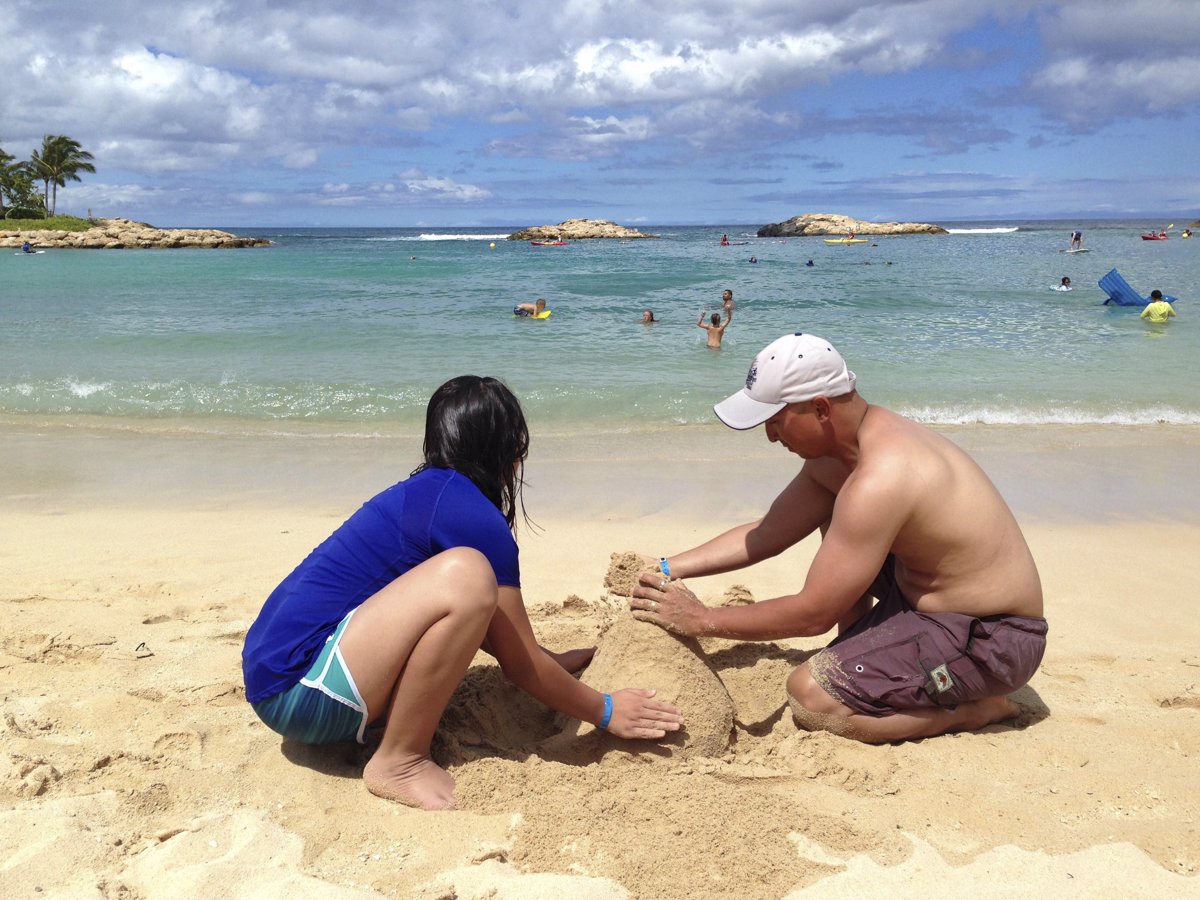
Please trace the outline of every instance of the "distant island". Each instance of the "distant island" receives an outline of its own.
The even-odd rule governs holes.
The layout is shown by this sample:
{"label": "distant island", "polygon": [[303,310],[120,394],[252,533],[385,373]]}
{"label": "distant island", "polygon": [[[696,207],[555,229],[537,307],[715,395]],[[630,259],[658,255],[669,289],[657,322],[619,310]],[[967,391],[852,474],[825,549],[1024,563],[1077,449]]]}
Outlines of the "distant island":
{"label": "distant island", "polygon": [[645,234],[636,229],[622,226],[607,220],[583,219],[570,219],[555,225],[545,225],[526,228],[508,235],[507,240],[518,241],[540,241],[601,239],[608,238],[631,239],[644,239],[657,238],[657,235]]}
{"label": "distant island", "polygon": [[947,230],[937,225],[916,223],[876,223],[859,220],[844,215],[821,213],[810,213],[794,217],[784,222],[762,226],[757,232],[757,237],[778,237],[835,235],[843,236],[850,233],[858,235],[933,234],[948,234]]}
{"label": "distant island", "polygon": [[78,231],[46,229],[0,230],[0,247],[20,248],[25,241],[39,249],[52,248],[83,249],[236,248],[266,246],[273,242],[263,238],[242,237],[214,229],[162,229],[143,223],[121,218],[91,220],[91,227]]}

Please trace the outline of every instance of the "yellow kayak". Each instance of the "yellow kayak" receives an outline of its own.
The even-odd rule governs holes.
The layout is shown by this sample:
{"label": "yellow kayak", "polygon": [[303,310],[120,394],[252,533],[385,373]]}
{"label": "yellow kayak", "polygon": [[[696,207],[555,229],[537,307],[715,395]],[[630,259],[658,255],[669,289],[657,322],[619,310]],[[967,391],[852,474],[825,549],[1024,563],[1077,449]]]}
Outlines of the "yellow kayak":
{"label": "yellow kayak", "polygon": [[868,243],[868,239],[852,238],[844,238],[840,239],[825,239],[824,242],[828,244],[855,244]]}

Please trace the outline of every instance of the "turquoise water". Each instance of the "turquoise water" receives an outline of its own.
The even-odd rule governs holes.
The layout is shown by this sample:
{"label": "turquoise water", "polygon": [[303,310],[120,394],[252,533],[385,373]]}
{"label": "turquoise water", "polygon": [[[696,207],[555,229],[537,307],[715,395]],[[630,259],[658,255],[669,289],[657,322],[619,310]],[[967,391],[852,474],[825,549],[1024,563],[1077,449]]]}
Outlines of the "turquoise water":
{"label": "turquoise water", "polygon": [[[740,386],[755,352],[783,332],[804,329],[830,338],[846,356],[866,397],[932,423],[1200,424],[1200,238],[1143,243],[1138,234],[1163,222],[1082,222],[1089,254],[1063,255],[1074,222],[955,222],[952,235],[876,238],[873,245],[830,246],[818,238],[758,239],[745,227],[642,228],[660,240],[575,242],[558,248],[504,241],[505,229],[236,230],[276,241],[269,249],[47,252],[36,256],[0,253],[0,413],[10,418],[96,416],[226,427],[240,422],[282,428],[309,421],[356,433],[421,423],[427,396],[446,378],[466,372],[497,375],[514,387],[538,428],[625,430],[654,424],[708,422],[712,404]],[[1096,280],[1115,265],[1143,295],[1156,287],[1179,298],[1177,320],[1150,327],[1134,311],[1104,307]],[[717,310],[725,287],[733,289],[738,307],[721,351],[708,351],[695,320],[702,309]],[[554,311],[546,322],[513,319],[511,306],[541,296]],[[1065,274],[1077,287],[1071,294],[1049,290]],[[644,308],[652,308],[662,324],[640,325]],[[719,247],[721,233],[748,244]]]}

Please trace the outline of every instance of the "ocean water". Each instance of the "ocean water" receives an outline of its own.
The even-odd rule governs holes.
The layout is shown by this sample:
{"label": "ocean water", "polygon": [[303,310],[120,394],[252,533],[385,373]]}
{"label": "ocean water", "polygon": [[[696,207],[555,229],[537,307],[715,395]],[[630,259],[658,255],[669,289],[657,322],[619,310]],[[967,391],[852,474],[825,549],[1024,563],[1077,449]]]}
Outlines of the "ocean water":
{"label": "ocean water", "polygon": [[[758,239],[747,226],[643,227],[658,240],[573,242],[563,248],[504,241],[508,229],[228,229],[271,239],[269,248],[233,250],[51,251],[36,256],[0,253],[0,415],[9,420],[145,422],[191,429],[326,427],[340,433],[376,433],[421,425],[429,393],[445,379],[462,373],[495,374],[515,389],[536,429],[569,433],[586,427],[611,432],[711,421],[711,404],[740,387],[756,350],[786,331],[804,330],[830,338],[857,373],[863,396],[932,424],[1198,424],[1200,414],[1200,239],[1143,242],[1138,234],[1165,223],[1140,221],[952,223],[950,236],[881,237],[857,246],[826,245],[820,238]],[[1142,295],[1156,287],[1177,298],[1178,319],[1150,327],[1132,310],[1104,306],[1096,281],[1115,265]],[[697,315],[718,310],[724,288],[735,291],[736,311],[721,351],[706,350]],[[512,305],[544,296],[553,314],[545,322],[514,319]],[[1075,225],[1082,225],[1089,254],[1063,254]],[[1070,294],[1051,291],[1064,274],[1076,285]],[[662,323],[639,323],[648,307]],[[724,232],[736,245],[718,246]]]}

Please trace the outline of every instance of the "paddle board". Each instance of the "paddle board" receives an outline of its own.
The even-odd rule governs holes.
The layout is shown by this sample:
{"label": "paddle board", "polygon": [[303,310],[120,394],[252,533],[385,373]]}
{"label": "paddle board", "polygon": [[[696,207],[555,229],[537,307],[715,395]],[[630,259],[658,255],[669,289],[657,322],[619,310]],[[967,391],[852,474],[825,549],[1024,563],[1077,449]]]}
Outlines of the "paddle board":
{"label": "paddle board", "polygon": [[17,251],[13,254],[21,256],[41,254],[47,252],[44,250],[35,250],[30,252],[22,251]]}
{"label": "paddle board", "polygon": [[513,318],[523,319],[545,319],[549,317],[552,311],[547,309],[538,314],[526,316],[521,316],[514,314]]}
{"label": "paddle board", "polygon": [[855,244],[868,243],[868,239],[825,239],[824,242],[828,244]]}
{"label": "paddle board", "polygon": [[1090,248],[1077,248],[1075,249],[1067,249],[1060,252],[1068,253],[1075,253],[1090,252]]}

